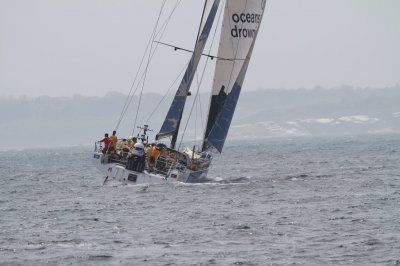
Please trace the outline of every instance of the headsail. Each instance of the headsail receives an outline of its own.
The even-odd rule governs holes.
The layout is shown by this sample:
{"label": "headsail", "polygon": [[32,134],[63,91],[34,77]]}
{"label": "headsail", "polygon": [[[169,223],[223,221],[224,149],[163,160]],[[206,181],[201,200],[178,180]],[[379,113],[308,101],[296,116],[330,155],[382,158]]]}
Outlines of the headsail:
{"label": "headsail", "polygon": [[209,11],[206,21],[202,25],[201,33],[197,41],[191,58],[188,66],[168,112],[160,131],[157,135],[157,138],[172,136],[177,134],[182,116],[182,114],[188,93],[196,71],[207,40],[216,16],[217,11],[219,6],[220,0],[215,0]]}
{"label": "headsail", "polygon": [[227,135],[246,72],[262,18],[264,12],[266,0],[230,0],[226,2],[220,44],[218,52],[218,59],[216,67],[207,125],[204,138],[203,149],[204,150],[211,146],[221,152]]}

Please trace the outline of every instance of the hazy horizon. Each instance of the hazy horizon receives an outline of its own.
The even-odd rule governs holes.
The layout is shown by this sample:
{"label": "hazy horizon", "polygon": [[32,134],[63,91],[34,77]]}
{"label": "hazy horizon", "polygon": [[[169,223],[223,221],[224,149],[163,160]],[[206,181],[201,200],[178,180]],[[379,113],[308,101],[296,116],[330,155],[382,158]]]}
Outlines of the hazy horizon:
{"label": "hazy horizon", "polygon": [[[335,87],[331,87],[315,86],[307,88],[303,87],[295,88],[267,88],[247,89],[242,91],[242,93],[252,92],[273,91],[280,91],[278,90],[287,91],[300,91],[325,90],[341,90],[345,89],[356,90],[371,90],[369,89],[378,90],[382,90],[390,88],[400,89],[400,84],[393,84],[395,85],[384,87],[371,87],[373,86],[360,87],[348,85],[344,85]],[[12,95],[0,94],[0,98],[19,99],[35,99],[43,97],[56,98],[62,98],[85,97],[97,97],[101,98],[105,97],[109,95],[115,95],[128,96],[128,92],[118,91],[108,91],[101,95],[95,95],[85,94],[85,92],[79,92],[75,94],[69,95],[37,95],[33,96],[29,95]],[[160,92],[156,92],[150,91],[148,92],[144,92],[143,95],[148,95],[152,94],[161,96],[166,94]],[[166,95],[174,95],[176,91],[171,91]],[[205,91],[201,91],[200,94],[208,94],[211,92]],[[138,97],[140,95],[135,95]]]}
{"label": "hazy horizon", "polygon": [[[253,139],[275,137],[320,136],[388,133],[398,134],[400,130],[400,88],[398,87],[371,89],[353,89],[348,87],[332,90],[320,88],[297,90],[270,90],[246,91],[241,94],[227,139]],[[4,140],[0,145],[0,149],[66,146],[73,146],[93,143],[106,133],[117,128],[117,136],[121,138],[130,136],[137,125],[149,124],[152,131],[149,137],[152,140],[160,128],[172,99],[172,94],[165,98],[160,94],[155,94],[142,98],[141,108],[137,114],[138,96],[134,98],[120,125],[118,126],[121,110],[126,100],[126,94],[114,93],[103,97],[95,96],[20,98],[0,97],[0,127],[4,129],[0,133],[0,138]],[[208,93],[202,93],[196,102],[203,107],[196,108],[191,118],[186,111],[182,119],[189,126],[180,132],[186,131],[184,141],[202,138],[209,97]],[[188,112],[196,97],[189,97],[187,102]],[[138,119],[134,125],[136,115]]]}

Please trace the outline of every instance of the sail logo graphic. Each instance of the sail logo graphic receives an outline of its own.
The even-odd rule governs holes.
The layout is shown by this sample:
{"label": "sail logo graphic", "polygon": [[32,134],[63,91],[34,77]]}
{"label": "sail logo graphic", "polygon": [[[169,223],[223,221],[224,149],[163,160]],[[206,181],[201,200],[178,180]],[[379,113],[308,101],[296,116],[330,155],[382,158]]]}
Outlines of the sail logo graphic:
{"label": "sail logo graphic", "polygon": [[[233,28],[231,30],[231,36],[234,38],[254,38],[256,34],[257,29],[257,25],[261,22],[262,16],[261,14],[249,13],[235,13],[231,16],[232,20],[235,24]],[[245,27],[244,26],[249,24],[256,24],[255,28],[251,28]],[[238,27],[239,22],[241,27]]]}

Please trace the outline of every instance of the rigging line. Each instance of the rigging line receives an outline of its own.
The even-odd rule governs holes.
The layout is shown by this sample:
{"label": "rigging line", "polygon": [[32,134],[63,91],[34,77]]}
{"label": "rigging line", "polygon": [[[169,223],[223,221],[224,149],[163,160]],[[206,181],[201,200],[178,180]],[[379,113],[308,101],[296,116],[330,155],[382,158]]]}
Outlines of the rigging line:
{"label": "rigging line", "polygon": [[[212,60],[216,58],[216,59],[220,60],[233,61],[243,61],[246,59],[236,58],[225,58],[216,56],[209,54],[202,53],[201,55],[208,57]],[[166,46],[174,48],[175,51],[180,50],[187,52],[192,53],[195,51],[184,48],[178,47],[174,45],[169,44],[157,41],[154,41],[157,43]]]}
{"label": "rigging line", "polygon": [[202,108],[201,95],[199,98],[199,105],[200,113],[201,125],[201,129],[203,133],[204,131],[204,126],[203,115]]}
{"label": "rigging line", "polygon": [[[172,16],[176,10],[177,6],[180,4],[181,0],[180,0],[178,1],[177,1],[174,7],[170,13],[168,17],[160,28],[160,30],[155,34],[158,35],[161,33],[161,36],[159,37],[159,41],[163,36]],[[136,88],[130,99],[128,106],[130,105],[136,92],[139,87],[139,85],[142,81],[145,75],[145,72],[143,72],[140,78]],[[158,43],[152,52],[151,50],[149,53],[153,53],[151,55],[150,62],[153,57],[158,47]],[[155,37],[154,39],[153,37],[153,41],[150,38],[149,43],[154,42]],[[127,109],[127,107],[125,111],[126,113]],[[133,130],[134,132],[134,127]],[[134,134],[133,132],[132,135]]]}
{"label": "rigging line", "polygon": [[[209,51],[211,51],[216,35],[217,30],[221,16],[223,12],[222,13],[223,8],[221,8],[215,28],[212,40],[211,41]],[[193,110],[194,104],[193,104],[190,111],[189,116],[185,125],[184,131],[183,131],[178,148],[178,150],[180,150],[187,127]],[[200,84],[202,83],[209,59],[207,57],[203,71],[201,77],[199,86],[197,88],[196,95],[194,101],[194,103],[197,99],[197,98],[199,95]]]}
{"label": "rigging line", "polygon": [[[133,82],[129,95],[128,93],[127,102],[128,102],[123,110],[119,123],[121,123],[122,119],[126,113],[130,104],[132,103],[134,95],[135,95],[140,83],[141,83],[144,76],[144,71],[141,75],[136,87],[136,88],[132,95],[131,92],[136,81],[137,77],[137,76],[140,72],[140,70],[149,46],[152,41],[152,38],[149,38],[148,45],[147,45],[145,53],[143,55],[140,66],[136,75],[134,83]],[[161,35],[159,39],[161,39],[169,23],[171,18],[177,7],[180,4],[181,0],[178,0],[173,9],[166,20],[163,25],[157,33],[158,36],[161,32]],[[152,59],[153,57],[158,46],[158,44],[153,51],[151,57]],[[164,4],[166,1],[164,0]],[[151,52],[152,51],[148,52],[151,53]]]}
{"label": "rigging line", "polygon": [[[128,95],[121,112],[120,117],[115,130],[117,131],[127,110],[133,98],[133,96],[136,92],[137,89],[136,88],[134,92],[131,97],[131,95],[133,88],[139,74],[146,55],[149,47],[152,42],[152,36],[150,36],[145,51],[143,55],[137,71],[135,75],[134,81],[132,83]],[[164,0],[161,6],[161,11],[162,11],[165,5],[166,1],[167,0]],[[153,32],[157,27],[158,22],[157,22],[154,29]],[[158,17],[157,21],[160,19]]]}
{"label": "rigging line", "polygon": [[[197,106],[195,107],[199,109],[201,125],[201,132],[203,132],[204,131],[203,116],[202,110],[201,95],[198,97],[198,101],[196,101]],[[196,80],[199,87],[202,84],[199,84],[198,75],[196,71]],[[197,123],[196,121],[196,126],[195,129],[197,129]],[[197,121],[197,114],[196,115],[196,119]],[[196,108],[196,113],[197,113],[197,109]],[[197,136],[196,137],[197,139]]]}
{"label": "rigging line", "polygon": [[158,25],[162,12],[166,0],[164,0],[163,3],[162,7],[160,10],[159,15],[156,22],[156,26],[153,31],[151,39],[153,40],[151,44],[150,49],[148,60],[145,68],[144,75],[145,73],[144,77],[140,94],[139,101],[135,117],[134,127],[133,128],[132,135],[134,135],[134,132],[136,125],[138,115],[142,97],[147,74],[149,65],[152,57],[151,51],[153,51],[153,43]]}
{"label": "rigging line", "polygon": [[[196,111],[195,116],[195,136],[194,138],[196,144],[197,136],[197,126],[198,110],[198,102],[196,99],[195,104],[196,104],[195,111]],[[198,74],[196,71],[196,82],[198,87],[200,86],[198,78]],[[199,96],[198,99],[200,98]]]}
{"label": "rigging line", "polygon": [[[190,111],[188,118],[186,122],[184,130],[181,136],[180,143],[179,141],[178,149],[176,150],[180,150],[182,142],[183,142],[183,138],[186,132],[187,127],[189,123],[190,118],[193,110],[193,106],[194,108],[195,104],[193,104]],[[194,101],[194,103],[197,99],[198,95],[198,93],[200,86],[199,86],[197,90],[196,95]],[[205,72],[204,70],[203,74],[204,76],[204,72]]]}
{"label": "rigging line", "polygon": [[[200,125],[201,123],[200,129],[200,133],[199,135],[201,136],[201,133],[204,130],[202,122],[203,116],[202,117],[201,100],[201,94],[200,92],[198,99],[197,97],[196,106],[196,128],[195,126],[196,132],[195,138],[197,141],[197,121],[199,116],[198,113],[200,114]],[[197,145],[200,146],[202,142],[202,141],[201,137],[200,138],[200,143]]]}
{"label": "rigging line", "polygon": [[[197,137],[197,108],[194,108],[195,110],[195,119],[194,134],[195,132],[194,139],[195,143],[196,143]],[[197,99],[195,99],[195,103],[194,103],[196,106],[197,107]]]}
{"label": "rigging line", "polygon": [[[159,39],[161,39],[165,32],[166,28],[168,25],[170,21],[170,19],[175,11],[177,6],[178,6],[181,1],[182,0],[179,0],[176,4],[174,8],[171,12],[168,18],[164,23],[162,27],[164,27],[158,31],[157,35],[161,33],[161,35]],[[125,110],[124,111],[123,115],[125,115],[129,105],[132,103],[134,95],[135,95],[140,83],[141,83],[144,77],[145,73],[146,72],[143,72],[138,82],[135,90],[133,94],[129,96],[128,94],[129,102]],[[158,43],[152,52],[151,58],[150,60],[152,59],[155,53],[158,46]],[[144,57],[147,53],[147,49],[146,48],[146,52],[143,57],[142,62],[144,58]],[[150,38],[149,43],[152,42]],[[151,53],[150,51],[149,53]]]}
{"label": "rigging line", "polygon": [[[133,99],[133,98],[136,93],[137,89],[139,88],[139,84],[141,83],[144,78],[145,74],[145,72],[143,72],[141,76],[134,92],[130,98],[129,104],[128,104],[129,106]],[[158,46],[157,44],[156,46],[152,52],[150,60],[150,62],[153,57],[155,53]],[[165,31],[161,34],[163,35],[165,32]],[[162,37],[161,35],[160,39]],[[182,74],[182,71],[181,72]],[[126,110],[125,111],[126,113]]]}
{"label": "rigging line", "polygon": [[142,58],[137,72],[135,76],[134,80],[131,85],[130,90],[127,97],[123,107],[115,130],[118,130],[119,127],[125,114],[127,109],[130,104],[131,100],[131,93],[133,98],[134,93],[135,95],[136,89],[132,95],[132,92],[133,88],[138,76],[143,62],[149,46],[150,44],[149,42],[148,44]]}
{"label": "rigging line", "polygon": [[[159,102],[153,110],[152,112],[146,120],[146,122],[148,122],[154,114],[155,112],[164,100],[173,86],[181,75],[183,71],[187,68],[188,63],[185,63],[185,65],[176,78],[170,86],[167,91]],[[156,36],[160,34],[161,32],[161,36],[157,39],[160,40],[161,40],[165,32],[167,25],[168,25],[171,18],[177,7],[178,7],[182,0],[178,0],[180,1],[177,1],[169,16],[164,23],[160,28],[161,28],[156,34]],[[159,41],[155,41],[157,44],[155,50],[158,46],[158,43],[160,43]]]}
{"label": "rigging line", "polygon": [[165,32],[166,28],[170,21],[177,8],[181,2],[183,0],[178,0],[180,1],[176,1],[175,5],[172,10],[170,14],[163,24],[160,28],[160,29],[156,34],[157,37],[160,33],[162,33],[161,37],[158,39],[160,40],[162,36]]}
{"label": "rigging line", "polygon": [[170,91],[174,86],[176,82],[182,74],[187,67],[188,66],[188,62],[187,64],[186,62],[184,66],[178,75],[175,79],[170,86],[167,91],[159,102],[154,109],[147,119],[146,122],[148,122],[152,117],[157,110],[161,104],[163,102]]}
{"label": "rigging line", "polygon": [[[196,100],[195,98],[194,104],[196,104],[195,109],[195,126],[194,128],[195,132],[194,141],[196,145],[197,139],[197,122],[198,114],[198,110],[197,106],[198,107],[197,103],[198,103],[197,99],[199,99],[200,97],[201,96],[197,97],[197,98]],[[198,74],[196,71],[196,82],[198,87],[200,87],[201,84],[199,83]]]}

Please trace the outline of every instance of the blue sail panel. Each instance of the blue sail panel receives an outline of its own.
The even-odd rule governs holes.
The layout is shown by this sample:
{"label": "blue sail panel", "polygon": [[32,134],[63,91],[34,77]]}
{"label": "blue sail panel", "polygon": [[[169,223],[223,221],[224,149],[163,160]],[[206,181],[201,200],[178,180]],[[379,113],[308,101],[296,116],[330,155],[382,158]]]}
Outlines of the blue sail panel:
{"label": "blue sail panel", "polygon": [[172,103],[166,118],[164,122],[160,131],[157,136],[160,138],[172,135],[177,129],[179,120],[182,112],[183,112],[183,109],[186,98],[186,96],[184,96],[176,95]]}
{"label": "blue sail panel", "polygon": [[159,133],[157,134],[157,138],[167,137],[175,134],[179,129],[180,121],[182,117],[182,114],[188,93],[196,71],[202,54],[210,32],[219,6],[220,0],[215,0],[199,37],[196,43],[195,48],[180,85],[177,91],[174,99],[172,103],[162,126]]}
{"label": "blue sail panel", "polygon": [[233,87],[230,93],[227,97],[225,102],[224,107],[221,112],[220,112],[216,121],[208,136],[207,141],[207,145],[211,145],[221,153],[226,139],[227,135],[234,113],[240,94],[241,89],[241,85],[236,82]]}

